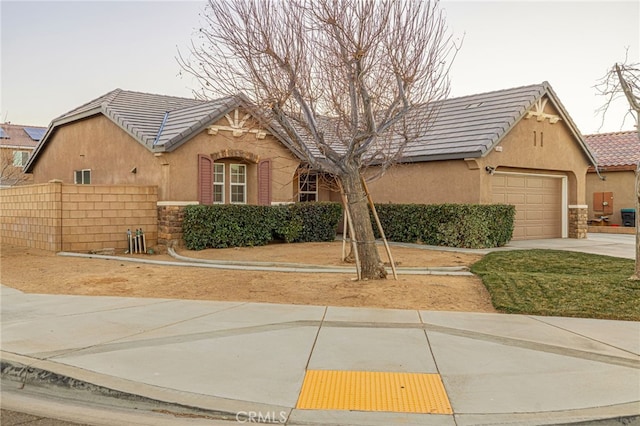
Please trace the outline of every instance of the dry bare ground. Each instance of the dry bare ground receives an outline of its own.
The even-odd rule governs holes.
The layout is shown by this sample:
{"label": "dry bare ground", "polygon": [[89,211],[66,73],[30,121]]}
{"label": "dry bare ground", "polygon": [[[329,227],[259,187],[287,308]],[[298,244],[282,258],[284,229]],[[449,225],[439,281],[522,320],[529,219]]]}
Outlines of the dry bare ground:
{"label": "dry bare ground", "polygon": [[[397,281],[391,278],[379,281],[354,281],[355,273],[347,274],[293,273],[225,270],[131,263],[127,261],[65,257],[41,250],[6,245],[2,245],[0,251],[0,283],[29,293],[112,296],[279,303],[317,305],[482,312],[494,312],[488,293],[477,277],[400,275]],[[178,250],[180,255],[205,259],[286,262],[325,265],[342,265],[340,241],[329,243],[273,244],[264,247],[217,249],[198,251]],[[469,266],[480,259],[479,255],[399,247],[392,247],[395,262],[401,267]],[[175,260],[167,255],[133,255],[133,257],[157,260]],[[380,253],[386,259],[385,252]]]}

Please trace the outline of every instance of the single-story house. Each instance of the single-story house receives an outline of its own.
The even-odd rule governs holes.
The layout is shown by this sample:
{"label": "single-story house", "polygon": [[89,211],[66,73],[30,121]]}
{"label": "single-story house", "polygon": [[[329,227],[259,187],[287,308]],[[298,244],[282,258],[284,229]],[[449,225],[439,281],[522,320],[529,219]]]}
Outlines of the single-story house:
{"label": "single-story house", "polygon": [[24,173],[23,169],[39,141],[41,140],[47,127],[18,125],[7,122],[0,124],[0,187],[6,187],[30,183],[31,176]]}
{"label": "single-story house", "polygon": [[[601,222],[611,225],[625,226],[621,213],[622,209],[635,209],[636,205],[635,188],[635,172],[640,159],[640,142],[637,131],[622,131],[618,132],[588,135],[584,136],[585,141],[597,159],[597,170],[592,165],[588,170],[586,185],[587,203],[589,207],[589,220],[607,218]],[[632,226],[627,220],[626,226]]]}
{"label": "single-story house", "polygon": [[[319,184],[321,177],[307,172],[303,156],[268,123],[261,122],[251,113],[252,107],[239,96],[205,101],[134,92],[117,89],[54,119],[26,167],[37,184],[54,179],[77,183],[158,185],[158,200],[165,202],[276,204],[296,201],[339,200],[339,195]],[[444,100],[437,118],[424,135],[407,147],[399,164],[369,185],[375,202],[383,203],[507,203],[516,205],[517,211],[514,238],[585,237],[586,233],[585,179],[587,170],[595,161],[578,130],[549,84],[545,83]],[[411,118],[420,120],[420,111],[416,110]]]}

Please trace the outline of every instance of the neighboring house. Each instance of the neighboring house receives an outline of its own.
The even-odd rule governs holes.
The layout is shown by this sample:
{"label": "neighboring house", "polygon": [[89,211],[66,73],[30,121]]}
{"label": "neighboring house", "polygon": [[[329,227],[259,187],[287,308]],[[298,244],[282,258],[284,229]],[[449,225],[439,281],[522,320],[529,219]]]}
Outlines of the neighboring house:
{"label": "neighboring house", "polygon": [[586,192],[590,220],[606,217],[609,225],[624,225],[621,215],[621,209],[635,209],[636,202],[635,193],[635,173],[637,165],[640,160],[640,142],[637,131],[623,131],[618,132],[588,135],[584,136],[585,141],[596,157],[598,166],[597,173],[595,167],[590,167],[587,175]]}
{"label": "neighboring house", "polygon": [[[307,172],[302,156],[272,127],[255,119],[251,113],[251,106],[240,97],[203,101],[125,91],[117,89],[54,120],[27,166],[36,183],[56,179],[74,183],[158,185],[159,201],[179,202],[270,204],[298,201],[340,200],[339,196],[321,185],[321,176]],[[584,237],[586,233],[585,181],[587,168],[596,163],[579,132],[550,86],[545,83],[443,101],[439,116],[428,131],[405,150],[401,163],[369,185],[377,203],[507,203],[517,205],[515,238]],[[411,119],[421,120],[421,108],[412,112]]]}
{"label": "neighboring house", "polygon": [[24,168],[37,144],[42,138],[46,130],[45,127],[19,125],[8,123],[0,124],[0,187],[5,187],[23,184],[30,183],[31,176],[24,173]]}

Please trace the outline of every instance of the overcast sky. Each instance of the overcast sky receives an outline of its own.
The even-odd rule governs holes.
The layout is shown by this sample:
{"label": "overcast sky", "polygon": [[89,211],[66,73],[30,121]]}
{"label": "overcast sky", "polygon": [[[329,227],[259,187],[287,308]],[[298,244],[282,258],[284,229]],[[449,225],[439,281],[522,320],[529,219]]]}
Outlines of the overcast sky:
{"label": "overcast sky", "polygon": [[[0,0],[1,47],[0,62],[0,122],[46,126],[56,117],[115,88],[161,94],[191,97],[196,82],[178,75],[180,68],[175,58],[179,49],[186,52],[194,31],[198,28],[205,1],[22,1]],[[583,134],[635,129],[631,117],[622,122],[629,105],[622,99],[611,108],[602,127],[602,115],[595,112],[605,102],[593,87],[614,63],[623,61],[628,47],[629,63],[639,62],[640,26],[640,1],[526,1],[512,0],[499,2],[446,0],[442,5],[446,12],[448,26],[456,38],[465,39],[451,71],[452,96],[461,96],[548,81]]]}

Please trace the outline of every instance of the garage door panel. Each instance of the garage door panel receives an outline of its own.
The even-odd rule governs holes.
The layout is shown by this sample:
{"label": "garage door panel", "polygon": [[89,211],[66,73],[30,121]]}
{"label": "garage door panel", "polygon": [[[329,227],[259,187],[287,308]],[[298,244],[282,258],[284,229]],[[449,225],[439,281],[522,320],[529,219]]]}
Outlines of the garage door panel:
{"label": "garage door panel", "polygon": [[509,188],[526,188],[526,179],[521,177],[507,176],[506,182],[505,186]]}
{"label": "garage door panel", "polygon": [[508,204],[519,205],[525,205],[526,203],[526,194],[517,194],[507,193],[506,195],[506,199]]}
{"label": "garage door panel", "polygon": [[526,220],[531,221],[540,221],[544,220],[544,212],[540,211],[535,211],[529,210],[524,212],[524,213]]}
{"label": "garage door panel", "polygon": [[543,202],[544,198],[542,194],[536,194],[528,193],[530,194],[526,194],[526,202],[528,205],[532,205],[534,206],[543,204]]}
{"label": "garage door panel", "polygon": [[526,180],[526,187],[530,189],[541,189],[544,187],[544,183],[542,179],[536,178],[529,178],[527,179]]}
{"label": "garage door panel", "polygon": [[544,180],[544,188],[557,190],[561,190],[561,180],[556,178],[548,178]]}
{"label": "garage door panel", "polygon": [[562,182],[560,178],[529,175],[493,175],[495,179],[492,183],[493,198],[516,206],[513,240],[522,239],[557,238],[562,236]]}
{"label": "garage door panel", "polygon": [[538,226],[529,226],[525,228],[525,237],[528,239],[534,239],[538,238],[537,236],[544,233],[544,229],[542,225]]}
{"label": "garage door panel", "polygon": [[551,204],[555,204],[557,201],[557,194],[547,194],[543,195],[543,203],[547,205]]}

